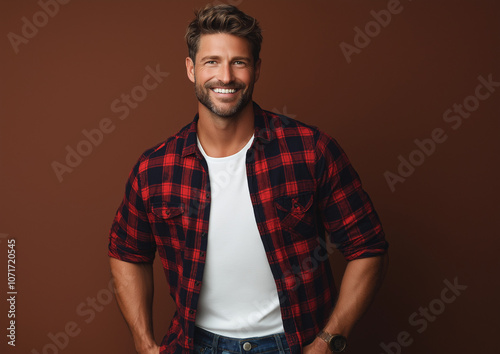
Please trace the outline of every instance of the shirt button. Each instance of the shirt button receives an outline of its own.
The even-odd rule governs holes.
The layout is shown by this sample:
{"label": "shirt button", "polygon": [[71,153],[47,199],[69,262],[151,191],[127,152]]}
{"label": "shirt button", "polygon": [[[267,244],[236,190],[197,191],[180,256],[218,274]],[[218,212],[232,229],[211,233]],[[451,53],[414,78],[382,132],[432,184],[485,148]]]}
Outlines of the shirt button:
{"label": "shirt button", "polygon": [[210,194],[208,191],[206,194],[206,199],[210,199]]}
{"label": "shirt button", "polygon": [[246,341],[243,345],[243,349],[246,351],[250,351],[252,348],[252,347],[251,343],[247,342]]}
{"label": "shirt button", "polygon": [[189,310],[189,314],[194,314],[194,311],[193,310]]}
{"label": "shirt button", "polygon": [[204,231],[201,235],[201,237],[206,237],[207,235],[206,231],[205,233]]}
{"label": "shirt button", "polygon": [[205,252],[201,252],[200,255],[202,258],[205,256]]}
{"label": "shirt button", "polygon": [[195,281],[195,286],[199,286],[200,284],[200,282],[199,281]]}
{"label": "shirt button", "polygon": [[294,208],[299,208],[299,204],[298,203],[294,203]]}

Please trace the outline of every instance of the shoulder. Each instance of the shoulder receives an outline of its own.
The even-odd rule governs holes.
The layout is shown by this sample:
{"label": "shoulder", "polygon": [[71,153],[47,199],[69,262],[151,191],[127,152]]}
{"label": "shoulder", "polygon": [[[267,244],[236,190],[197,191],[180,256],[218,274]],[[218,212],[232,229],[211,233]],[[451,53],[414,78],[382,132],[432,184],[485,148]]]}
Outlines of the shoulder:
{"label": "shoulder", "polygon": [[344,153],[335,138],[316,126],[308,124],[302,121],[277,113],[263,110],[274,137],[289,146],[293,146],[295,149],[301,146],[306,150],[311,150],[320,155],[332,153],[336,155]]}
{"label": "shoulder", "polygon": [[291,135],[299,135],[310,136],[315,134],[320,131],[316,126],[310,125],[303,122],[299,120],[289,117],[285,115],[265,110],[263,110],[264,115],[271,130],[277,134],[280,138],[283,134],[284,137]]}
{"label": "shoulder", "polygon": [[175,134],[160,142],[144,151],[140,156],[135,167],[139,173],[155,166],[162,166],[164,163],[165,156],[170,156],[175,161],[175,155],[181,156],[184,147],[190,131],[195,123],[191,122],[182,128]]}

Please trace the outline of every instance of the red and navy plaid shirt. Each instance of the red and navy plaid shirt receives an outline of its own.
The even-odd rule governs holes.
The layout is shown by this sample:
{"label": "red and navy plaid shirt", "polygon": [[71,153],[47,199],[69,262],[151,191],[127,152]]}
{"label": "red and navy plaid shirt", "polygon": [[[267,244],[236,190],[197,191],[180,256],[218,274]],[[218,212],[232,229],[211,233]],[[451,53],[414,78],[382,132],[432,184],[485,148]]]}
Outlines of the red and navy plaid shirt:
{"label": "red and navy plaid shirt", "polygon": [[[329,255],[334,247],[339,249],[347,260],[376,256],[384,253],[388,247],[381,224],[369,197],[363,189],[358,175],[336,141],[318,129],[284,116],[265,111],[254,103],[255,123],[255,139],[246,156],[246,165],[250,195],[257,224],[277,289],[286,337],[292,353],[300,353],[303,346],[311,342],[326,323],[335,303],[337,295],[329,262]],[[134,167],[126,185],[125,196],[118,210],[110,232],[109,256],[128,262],[153,262],[157,250],[162,263],[176,309],[171,325],[161,344],[161,353],[181,353],[192,352],[196,313],[203,277],[206,256],[211,198],[211,191],[207,164],[198,148],[196,131],[198,115],[193,122],[165,141],[145,152]]]}

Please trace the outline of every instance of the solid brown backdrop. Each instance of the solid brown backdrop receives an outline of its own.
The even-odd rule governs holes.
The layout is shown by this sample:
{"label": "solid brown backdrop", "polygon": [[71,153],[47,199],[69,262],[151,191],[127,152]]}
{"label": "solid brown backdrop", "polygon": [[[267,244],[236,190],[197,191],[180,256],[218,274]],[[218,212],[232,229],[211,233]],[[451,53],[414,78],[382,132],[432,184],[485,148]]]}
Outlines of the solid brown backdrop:
{"label": "solid brown backdrop", "polygon": [[[397,353],[400,345],[402,353],[492,353],[496,348],[498,276],[498,148],[500,88],[492,84],[479,90],[482,99],[474,98],[480,79],[500,82],[500,6],[494,1],[386,1],[268,1],[226,0],[259,19],[264,30],[262,74],[253,97],[264,109],[279,111],[323,129],[338,140],[355,166],[380,215],[390,244],[391,264],[386,280],[372,307],[350,336],[350,353]],[[184,61],[187,51],[183,37],[194,10],[208,1],[73,1],[54,7],[54,1],[4,1],[0,4],[1,62],[1,101],[0,150],[2,201],[0,239],[1,296],[7,298],[7,240],[16,239],[16,347],[7,346],[8,302],[3,299],[0,308],[1,353],[134,353],[131,337],[108,288],[110,277],[107,252],[109,226],[124,192],[125,180],[141,152],[170,136],[192,120],[197,108],[193,87],[185,75]],[[173,310],[162,270],[156,262],[154,319],[157,341],[166,333]],[[139,89],[148,70],[157,68],[166,74],[151,91]],[[419,166],[404,169],[392,191],[386,179],[387,171],[397,176],[401,159],[410,160]],[[141,100],[127,115],[120,95],[132,93]],[[67,145],[88,155],[79,160],[73,156],[72,167],[66,167]],[[332,262],[339,283],[344,261],[337,251]],[[433,148],[428,140],[435,129],[447,138]],[[464,103],[472,110],[463,112],[464,119],[446,111]],[[109,133],[95,134],[92,145],[81,130],[91,132],[103,125]],[[342,42],[353,47],[357,36],[358,48],[346,59],[340,46]],[[417,152],[416,138],[427,143],[427,154]],[[460,284],[462,288],[443,292],[447,282]],[[388,7],[395,10],[390,19],[382,17]],[[53,167],[65,170],[59,179]],[[418,312],[430,306],[427,318]],[[51,4],[44,15],[40,4]],[[378,16],[384,26],[371,23]],[[358,31],[373,35],[363,39]]]}

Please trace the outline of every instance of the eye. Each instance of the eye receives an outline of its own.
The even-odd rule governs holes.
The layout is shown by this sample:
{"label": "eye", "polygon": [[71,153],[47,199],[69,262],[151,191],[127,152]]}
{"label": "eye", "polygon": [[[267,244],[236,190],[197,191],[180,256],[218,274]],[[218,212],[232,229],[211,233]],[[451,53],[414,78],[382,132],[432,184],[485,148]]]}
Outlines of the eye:
{"label": "eye", "polygon": [[237,65],[244,65],[247,64],[243,61],[235,61],[234,64]]}
{"label": "eye", "polygon": [[208,60],[210,61],[206,61],[205,64],[207,64],[211,65],[216,64],[216,61],[214,60]]}

